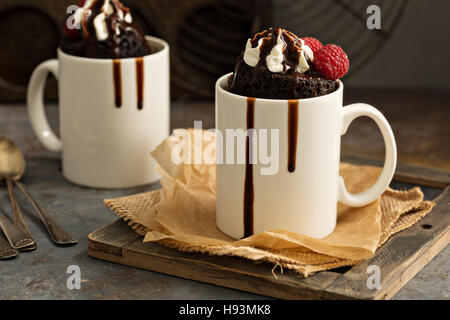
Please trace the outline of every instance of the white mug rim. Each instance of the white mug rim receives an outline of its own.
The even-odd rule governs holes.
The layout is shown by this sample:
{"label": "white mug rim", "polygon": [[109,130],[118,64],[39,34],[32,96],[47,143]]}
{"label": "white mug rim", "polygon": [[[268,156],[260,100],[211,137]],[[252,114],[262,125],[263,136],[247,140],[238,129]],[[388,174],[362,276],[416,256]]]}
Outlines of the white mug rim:
{"label": "white mug rim", "polygon": [[[274,103],[284,103],[287,101],[299,101],[318,102],[321,100],[340,94],[343,90],[344,85],[341,80],[337,80],[339,86],[338,89],[330,93],[323,95],[309,98],[289,99],[277,99],[255,98],[256,101],[264,101]],[[250,97],[232,93],[224,88],[223,89],[222,83],[230,77],[234,73],[232,72],[229,73],[224,75],[219,78],[216,83],[216,88],[219,93],[227,95],[233,96],[240,99],[246,99]]]}
{"label": "white mug rim", "polygon": [[108,58],[105,59],[101,58],[91,58],[73,55],[67,53],[62,50],[59,46],[57,50],[58,52],[58,57],[69,59],[76,61],[90,63],[103,63],[105,64],[110,63],[115,60],[118,60],[122,62],[133,61],[137,58],[142,58],[146,59],[152,57],[156,57],[160,55],[164,55],[169,50],[169,46],[167,42],[162,39],[153,36],[146,35],[145,40],[152,43],[156,43],[162,45],[162,49],[156,52],[141,57],[123,58],[112,59]]}

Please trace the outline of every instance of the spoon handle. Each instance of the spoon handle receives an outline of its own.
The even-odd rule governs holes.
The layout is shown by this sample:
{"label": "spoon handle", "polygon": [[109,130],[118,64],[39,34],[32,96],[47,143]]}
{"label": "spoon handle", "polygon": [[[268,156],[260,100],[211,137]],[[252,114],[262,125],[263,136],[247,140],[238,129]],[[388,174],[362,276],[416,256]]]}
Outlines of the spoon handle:
{"label": "spoon handle", "polygon": [[1,239],[0,240],[0,259],[9,259],[14,257],[18,255],[19,253],[19,252],[7,243]]}
{"label": "spoon handle", "polygon": [[26,247],[32,245],[35,241],[31,238],[30,238],[22,231],[13,224],[4,214],[0,212],[0,224],[8,240],[13,248],[18,249]]}
{"label": "spoon handle", "polygon": [[[6,181],[11,204],[13,212],[14,220],[14,225],[18,228],[31,239],[33,239],[33,238],[25,222],[24,221],[22,213],[17,201],[14,190],[14,186],[13,181],[11,178],[7,178]],[[19,250],[27,251],[31,251],[36,249],[37,247],[36,243],[33,244],[27,247],[22,248]]]}
{"label": "spoon handle", "polygon": [[15,183],[25,196],[30,202],[36,211],[43,222],[46,228],[54,242],[61,245],[76,244],[77,240],[75,239],[69,234],[60,227],[45,211],[41,209],[39,205],[35,202],[30,193],[26,190],[25,186],[18,181],[14,180]]}

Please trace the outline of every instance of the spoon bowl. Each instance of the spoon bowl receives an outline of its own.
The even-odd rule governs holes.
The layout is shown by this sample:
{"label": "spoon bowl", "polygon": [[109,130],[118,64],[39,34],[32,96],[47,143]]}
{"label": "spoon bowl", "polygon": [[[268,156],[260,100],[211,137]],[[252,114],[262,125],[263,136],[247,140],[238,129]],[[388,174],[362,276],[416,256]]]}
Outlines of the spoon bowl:
{"label": "spoon bowl", "polygon": [[17,180],[21,178],[25,170],[25,161],[24,157],[22,153],[15,143],[5,137],[0,137],[0,180],[2,181],[8,178],[15,180]]}

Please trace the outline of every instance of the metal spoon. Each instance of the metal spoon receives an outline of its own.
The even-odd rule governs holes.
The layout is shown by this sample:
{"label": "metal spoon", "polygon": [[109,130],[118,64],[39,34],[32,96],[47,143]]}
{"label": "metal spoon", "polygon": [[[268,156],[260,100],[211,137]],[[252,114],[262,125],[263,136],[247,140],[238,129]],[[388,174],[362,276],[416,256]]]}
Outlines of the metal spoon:
{"label": "metal spoon", "polygon": [[[7,178],[6,180],[11,204],[13,211],[14,221],[14,225],[20,229],[22,231],[31,239],[32,239],[31,233],[30,232],[27,226],[24,221],[22,213],[15,196],[13,180],[11,178]],[[34,243],[30,245],[25,247],[20,248],[20,251],[33,251],[37,249],[37,245],[38,244]]]}
{"label": "metal spoon", "polygon": [[8,218],[4,214],[0,213],[0,224],[9,242],[14,249],[28,250],[32,250],[36,249],[35,242],[25,224],[19,207],[15,198],[12,179],[16,176],[22,174],[25,168],[25,162],[19,159],[24,157],[16,150],[12,144],[0,137],[0,180],[6,180],[10,197],[12,207],[14,214],[14,224],[12,224]]}
{"label": "metal spoon", "polygon": [[[63,245],[76,244],[77,240],[75,239],[61,228],[34,200],[23,184],[18,181],[24,173],[25,167],[25,160],[19,148],[10,140],[4,137],[0,137],[0,180],[6,178],[7,181],[14,182],[18,188],[22,191],[25,196],[30,202],[43,222],[53,241],[58,244]],[[8,182],[8,186],[12,185]]]}

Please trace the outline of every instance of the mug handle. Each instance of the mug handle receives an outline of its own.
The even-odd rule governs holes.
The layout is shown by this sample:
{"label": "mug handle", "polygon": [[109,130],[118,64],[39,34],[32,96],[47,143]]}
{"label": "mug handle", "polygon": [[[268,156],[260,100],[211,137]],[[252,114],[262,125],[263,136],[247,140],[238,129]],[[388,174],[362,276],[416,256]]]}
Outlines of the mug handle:
{"label": "mug handle", "polygon": [[33,129],[38,138],[45,147],[52,151],[58,152],[62,150],[62,142],[55,134],[49,125],[44,110],[44,91],[48,73],[52,73],[58,80],[59,63],[57,59],[53,59],[41,63],[33,72],[28,86],[27,95],[27,105],[30,121]]}
{"label": "mug handle", "polygon": [[364,206],[374,201],[385,191],[392,179],[396,168],[397,158],[396,142],[390,125],[380,111],[370,105],[362,103],[357,103],[343,107],[343,114],[342,118],[343,122],[342,129],[342,135],[344,135],[352,121],[361,116],[366,116],[375,121],[381,132],[385,143],[385,161],[383,169],[378,179],[371,188],[363,192],[356,194],[349,193],[346,188],[342,176],[339,177],[338,196],[339,201],[349,206],[358,207]]}

